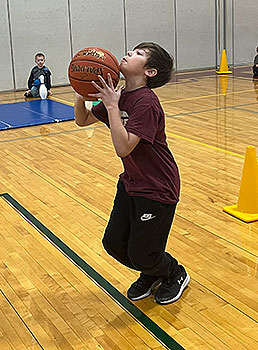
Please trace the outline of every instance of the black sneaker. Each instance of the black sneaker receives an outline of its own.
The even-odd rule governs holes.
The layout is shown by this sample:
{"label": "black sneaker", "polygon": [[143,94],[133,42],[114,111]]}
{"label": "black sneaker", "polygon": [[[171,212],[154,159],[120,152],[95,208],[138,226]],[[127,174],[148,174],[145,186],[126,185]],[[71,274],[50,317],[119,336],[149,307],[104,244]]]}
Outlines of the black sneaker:
{"label": "black sneaker", "polygon": [[163,280],[160,286],[157,290],[154,297],[155,302],[159,304],[168,304],[174,302],[179,299],[190,280],[190,277],[182,265],[178,265],[181,271],[179,272],[174,276],[170,278],[163,279]]}
{"label": "black sneaker", "polygon": [[157,286],[161,283],[162,279],[157,276],[151,276],[141,273],[139,278],[131,285],[127,292],[127,297],[132,300],[134,301],[142,299],[149,296],[155,288]]}
{"label": "black sneaker", "polygon": [[25,98],[29,98],[33,97],[31,93],[29,92],[30,93],[26,92],[25,91],[24,96]]}

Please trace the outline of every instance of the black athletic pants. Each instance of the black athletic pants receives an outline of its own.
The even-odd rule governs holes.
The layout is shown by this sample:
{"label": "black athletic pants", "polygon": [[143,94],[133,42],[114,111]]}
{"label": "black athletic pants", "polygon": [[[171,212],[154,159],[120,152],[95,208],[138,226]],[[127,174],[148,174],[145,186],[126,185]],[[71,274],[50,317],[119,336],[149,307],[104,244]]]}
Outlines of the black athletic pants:
{"label": "black athletic pants", "polygon": [[165,204],[142,197],[130,196],[126,193],[123,183],[120,179],[117,185],[117,191],[109,221],[103,239],[103,245],[107,252],[117,260],[130,268],[143,272],[144,274],[163,277],[168,277],[177,273],[178,267],[178,261],[165,251],[166,244],[176,208],[176,204]]}

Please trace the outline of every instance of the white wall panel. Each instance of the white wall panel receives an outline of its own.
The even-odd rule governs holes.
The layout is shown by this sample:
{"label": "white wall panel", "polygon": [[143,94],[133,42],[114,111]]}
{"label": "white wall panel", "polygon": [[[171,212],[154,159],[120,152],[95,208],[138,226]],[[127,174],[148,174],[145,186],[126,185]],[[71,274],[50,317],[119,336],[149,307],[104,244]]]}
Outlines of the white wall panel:
{"label": "white wall panel", "polygon": [[2,91],[14,89],[13,83],[12,70],[11,59],[10,40],[8,22],[6,0],[0,0],[0,49],[1,47],[0,54],[0,91]]}
{"label": "white wall panel", "polygon": [[176,0],[177,34],[178,50],[177,58],[178,64],[177,69],[180,70],[194,69],[199,68],[214,67],[216,54],[215,43],[215,4],[214,0],[197,0],[193,1],[185,0]]}
{"label": "white wall panel", "polygon": [[[233,17],[232,19],[233,14],[233,10],[232,1],[234,0],[228,0],[226,3],[226,10],[225,8],[226,14],[226,19],[227,17],[226,24],[226,46],[227,50],[226,52],[228,65],[232,65],[234,61],[234,54],[233,50],[234,46],[233,37]],[[218,61],[218,66],[220,62],[221,61]]]}
{"label": "white wall panel", "polygon": [[255,50],[258,45],[258,30],[257,19],[258,11],[257,7],[258,3],[257,0],[235,0],[234,5],[234,20],[235,24],[234,29],[234,36],[235,58],[235,64],[241,64],[252,63],[254,57],[256,53]]}
{"label": "white wall panel", "polygon": [[126,49],[131,49],[139,43],[145,41],[150,41],[155,42],[161,45],[173,55],[175,54],[175,44],[174,40],[175,36],[174,29],[175,25],[174,20],[174,1],[172,0],[130,0],[126,0],[126,17],[127,27],[126,25],[128,48]]}
{"label": "white wall panel", "polygon": [[66,83],[68,81],[67,76],[67,69],[70,59],[70,45],[69,36],[68,13],[67,0],[44,0],[11,0],[10,4],[11,22],[13,39],[14,61],[14,66],[16,79],[17,89],[26,87],[29,73],[34,64],[34,59],[35,53],[41,51],[45,53],[47,59],[46,64],[52,72],[52,81],[53,85]]}
{"label": "white wall panel", "polygon": [[92,1],[88,0],[71,0],[71,18],[72,32],[73,52],[74,54],[85,47],[95,46],[105,48],[115,55],[119,61],[124,53],[124,41],[123,8],[123,0],[108,0],[110,1],[96,0]]}
{"label": "white wall panel", "polygon": [[[71,57],[71,48],[68,5],[70,2],[71,12],[72,46],[74,53],[87,46],[100,46],[108,49],[120,60],[126,50],[143,41],[152,41],[157,42],[175,56],[178,71],[214,67],[216,63],[216,58],[215,31],[215,4],[217,0],[122,0],[21,0],[0,0],[0,72],[1,76],[0,85],[0,91],[14,89],[12,67],[15,71],[16,89],[26,88],[29,73],[34,63],[35,52],[42,51],[47,55],[47,65],[53,73],[52,80],[54,86],[68,83],[67,70]],[[243,64],[252,63],[258,41],[257,36],[257,0],[227,0],[226,5],[227,29],[226,42],[228,63]],[[10,19],[13,48],[13,57],[11,55],[7,6],[8,1],[10,5]],[[222,45],[223,37],[221,21],[221,30],[220,45]],[[126,29],[124,21],[124,3],[125,5]]]}

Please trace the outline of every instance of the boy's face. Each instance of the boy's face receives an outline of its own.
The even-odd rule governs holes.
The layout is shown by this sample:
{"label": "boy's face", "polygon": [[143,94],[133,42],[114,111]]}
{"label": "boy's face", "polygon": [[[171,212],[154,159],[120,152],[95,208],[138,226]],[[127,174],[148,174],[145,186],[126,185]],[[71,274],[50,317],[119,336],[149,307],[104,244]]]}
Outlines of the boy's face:
{"label": "boy's face", "polygon": [[128,51],[126,55],[126,56],[123,57],[120,63],[120,70],[125,76],[129,74],[130,75],[144,75],[146,70],[147,70],[146,65],[148,57],[148,50],[146,49],[134,49],[136,50]]}
{"label": "boy's face", "polygon": [[35,62],[39,68],[42,68],[44,66],[45,60],[44,56],[37,56],[35,60]]}

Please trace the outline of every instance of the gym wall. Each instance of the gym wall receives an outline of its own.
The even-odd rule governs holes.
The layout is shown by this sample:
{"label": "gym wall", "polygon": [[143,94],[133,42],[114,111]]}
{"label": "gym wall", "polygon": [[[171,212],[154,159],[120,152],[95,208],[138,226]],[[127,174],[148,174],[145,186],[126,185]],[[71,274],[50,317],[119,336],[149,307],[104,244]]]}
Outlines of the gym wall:
{"label": "gym wall", "polygon": [[243,65],[252,64],[256,46],[258,46],[256,16],[256,0],[243,1],[239,0],[139,0],[55,0],[0,0],[0,43],[1,47],[0,56],[0,91],[4,91],[26,89],[29,72],[34,65],[34,57],[36,52],[44,52],[46,56],[46,64],[53,73],[52,80],[53,86],[68,84],[67,70],[70,60],[74,53],[87,46],[98,46],[108,49],[120,60],[126,51],[142,41],[152,41],[157,42],[167,49],[175,58],[176,70],[181,71],[218,67],[222,48],[226,47],[229,65]]}

